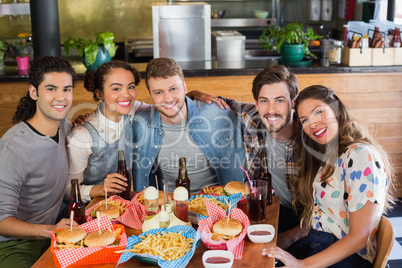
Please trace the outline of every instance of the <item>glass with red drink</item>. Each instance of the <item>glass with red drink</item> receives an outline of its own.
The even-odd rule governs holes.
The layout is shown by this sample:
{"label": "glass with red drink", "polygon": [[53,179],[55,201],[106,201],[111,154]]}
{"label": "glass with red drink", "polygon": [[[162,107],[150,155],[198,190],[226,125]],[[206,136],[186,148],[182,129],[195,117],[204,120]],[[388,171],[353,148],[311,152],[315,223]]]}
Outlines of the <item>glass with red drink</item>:
{"label": "glass with red drink", "polygon": [[245,187],[248,206],[248,213],[249,219],[251,223],[260,223],[265,221],[266,215],[266,207],[268,187],[268,182],[261,180],[251,180],[251,185],[249,181],[245,182]]}

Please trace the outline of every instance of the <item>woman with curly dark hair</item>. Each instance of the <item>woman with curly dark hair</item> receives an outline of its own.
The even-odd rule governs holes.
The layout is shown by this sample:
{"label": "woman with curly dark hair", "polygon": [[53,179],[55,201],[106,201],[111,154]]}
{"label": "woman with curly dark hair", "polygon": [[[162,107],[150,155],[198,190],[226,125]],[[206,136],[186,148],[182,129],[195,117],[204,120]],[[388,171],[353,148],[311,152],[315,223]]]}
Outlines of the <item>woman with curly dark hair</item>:
{"label": "woman with curly dark hair", "polygon": [[[132,132],[131,121],[136,110],[147,104],[136,101],[136,87],[140,81],[140,74],[127,63],[122,61],[112,61],[103,64],[95,71],[86,74],[84,80],[84,86],[86,90],[92,93],[95,100],[100,102],[94,113],[88,117],[86,122],[82,125],[76,126],[68,137],[68,151],[70,164],[69,175],[70,179],[77,178],[81,185],[81,195],[84,202],[89,202],[94,196],[104,196],[106,190],[109,195],[121,193],[127,184],[126,178],[117,172],[118,150],[125,150],[126,161],[129,161],[132,153]],[[66,185],[65,200],[70,200],[70,185]]]}
{"label": "woman with curly dark hair", "polygon": [[382,148],[352,117],[342,102],[333,90],[321,85],[314,85],[302,90],[296,101],[295,108],[298,119],[298,125],[295,155],[300,164],[298,177],[292,180],[292,188],[295,193],[295,201],[304,208],[301,219],[301,224],[305,227],[310,229],[309,236],[298,242],[299,246],[289,251],[292,255],[278,248],[265,250],[264,254],[279,259],[288,267],[371,267],[376,254],[376,234],[383,212],[390,208],[393,202],[391,196],[393,177],[393,169],[386,153]]}

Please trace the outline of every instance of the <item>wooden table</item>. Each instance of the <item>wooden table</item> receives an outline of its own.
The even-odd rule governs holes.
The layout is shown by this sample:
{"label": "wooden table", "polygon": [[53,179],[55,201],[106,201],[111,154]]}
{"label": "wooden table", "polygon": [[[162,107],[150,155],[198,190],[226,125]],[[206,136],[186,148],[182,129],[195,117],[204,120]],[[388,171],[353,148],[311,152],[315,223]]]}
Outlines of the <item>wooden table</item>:
{"label": "wooden table", "polygon": [[[261,250],[269,246],[274,246],[276,245],[279,210],[279,197],[273,195],[273,201],[271,205],[267,206],[267,214],[265,223],[273,225],[275,227],[276,233],[275,237],[270,243],[264,244],[256,244],[251,242],[246,235],[243,256],[242,260],[235,260],[232,267],[275,267],[274,259],[261,256]],[[56,267],[54,261],[53,255],[49,248],[32,267],[37,268],[47,267],[48,268]],[[201,242],[198,248],[197,248],[193,257],[187,266],[196,268],[203,267],[202,258],[203,253],[207,250]],[[130,260],[118,266],[119,267],[156,267],[151,265],[141,262],[133,258],[130,259]],[[91,268],[95,267],[106,268],[116,267],[116,263],[108,263],[106,264],[102,264],[83,266],[78,266],[84,268],[86,267]],[[127,236],[138,235],[142,233],[142,231],[126,227]],[[95,198],[89,203],[87,207],[90,207],[104,198]]]}

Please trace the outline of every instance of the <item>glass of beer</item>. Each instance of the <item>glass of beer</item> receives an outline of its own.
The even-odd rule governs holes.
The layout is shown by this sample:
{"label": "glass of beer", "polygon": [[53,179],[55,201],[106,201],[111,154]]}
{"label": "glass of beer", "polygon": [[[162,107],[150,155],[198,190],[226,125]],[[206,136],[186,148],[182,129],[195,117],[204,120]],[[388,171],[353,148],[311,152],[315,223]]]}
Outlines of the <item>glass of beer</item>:
{"label": "glass of beer", "polygon": [[248,213],[249,219],[251,223],[261,223],[265,221],[266,213],[266,204],[267,200],[268,182],[261,180],[252,180],[251,183],[248,180],[245,184],[245,188],[248,207]]}

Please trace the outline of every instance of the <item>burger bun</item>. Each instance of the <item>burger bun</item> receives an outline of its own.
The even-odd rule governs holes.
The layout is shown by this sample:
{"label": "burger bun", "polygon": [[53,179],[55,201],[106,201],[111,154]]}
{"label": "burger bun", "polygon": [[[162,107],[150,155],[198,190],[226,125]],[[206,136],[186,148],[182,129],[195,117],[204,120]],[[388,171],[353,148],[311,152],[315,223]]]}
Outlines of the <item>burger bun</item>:
{"label": "burger bun", "polygon": [[70,232],[70,228],[66,228],[62,230],[58,233],[56,237],[56,241],[60,243],[72,243],[74,244],[84,239],[85,238],[87,234],[85,230],[81,228],[77,227],[73,227],[71,231]]}
{"label": "burger bun", "polygon": [[95,231],[86,236],[86,237],[83,244],[89,247],[100,247],[109,245],[114,243],[116,239],[116,234],[108,230],[102,230],[100,234],[99,231]]}
{"label": "burger bun", "polygon": [[237,193],[241,192],[244,197],[245,193],[245,185],[241,182],[235,181],[231,181],[225,185],[224,190],[225,191],[227,195],[237,194]]}
{"label": "burger bun", "polygon": [[227,218],[223,218],[215,223],[212,230],[215,233],[222,234],[223,236],[232,237],[239,235],[242,232],[243,228],[242,224],[237,220],[232,218],[229,218],[229,222]]}
{"label": "burger bun", "polygon": [[120,216],[120,210],[118,206],[112,204],[108,204],[106,209],[106,204],[104,203],[102,203],[94,209],[96,216],[96,212],[99,211],[101,217],[105,215],[108,215],[111,220],[116,219]]}

